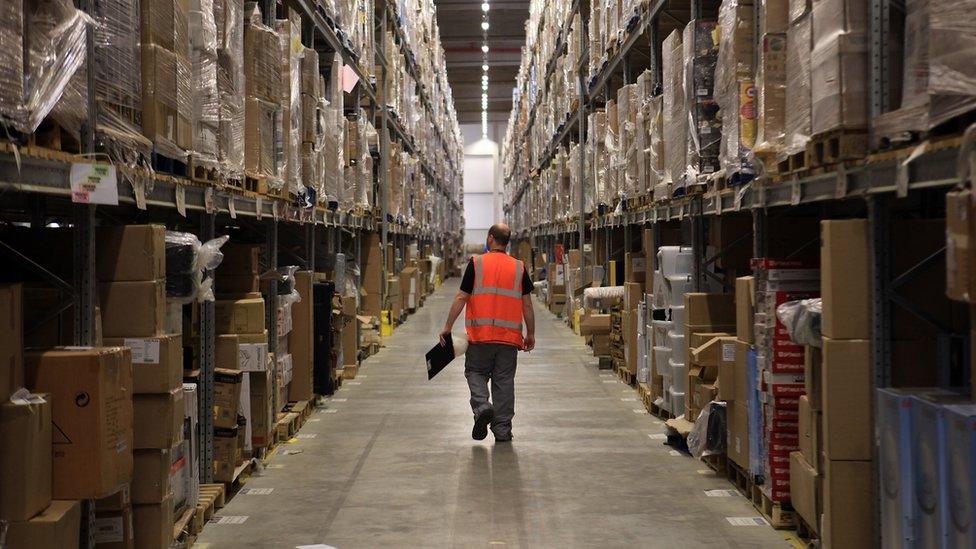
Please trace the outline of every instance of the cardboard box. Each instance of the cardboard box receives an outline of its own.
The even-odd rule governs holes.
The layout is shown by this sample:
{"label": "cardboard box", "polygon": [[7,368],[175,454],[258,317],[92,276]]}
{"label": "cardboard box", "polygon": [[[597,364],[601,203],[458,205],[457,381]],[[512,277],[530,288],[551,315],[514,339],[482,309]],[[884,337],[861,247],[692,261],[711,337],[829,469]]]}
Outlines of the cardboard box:
{"label": "cardboard box", "polygon": [[131,349],[132,363],[133,394],[153,393],[165,393],[182,386],[183,366],[183,358],[182,335],[171,334],[149,338],[106,338],[104,342],[106,346],[127,347]]}
{"label": "cardboard box", "polygon": [[805,392],[810,404],[811,409],[818,411],[822,410],[822,352],[820,348],[810,346],[806,346],[804,357],[804,372]]}
{"label": "cardboard box", "polygon": [[872,546],[875,542],[874,535],[874,504],[873,483],[875,476],[872,461],[846,461],[826,460],[825,465],[825,473],[823,481],[823,514],[822,539],[824,544],[835,549],[859,549]]}
{"label": "cardboard box", "polygon": [[610,349],[609,334],[595,334],[591,336],[591,343],[594,356],[610,356]]}
{"label": "cardboard box", "polygon": [[643,289],[646,280],[647,266],[646,258],[643,253],[637,252],[629,252],[625,254],[625,282],[639,283]]}
{"label": "cardboard box", "polygon": [[[976,459],[976,405],[954,405],[945,407],[942,423],[945,439],[946,473],[943,480],[942,494],[954,494],[947,503],[947,514],[960,520],[949,520],[946,533],[947,547],[973,547],[976,543],[976,531],[970,527],[976,521],[976,476],[971,465]],[[956,499],[955,494],[961,496]]]}
{"label": "cardboard box", "polygon": [[22,287],[18,284],[0,286],[0,401],[6,401],[13,392],[24,385],[23,356],[23,320]]}
{"label": "cardboard box", "polygon": [[737,278],[735,288],[736,322],[736,336],[738,340],[751,344],[755,342],[754,330],[755,320],[755,279],[751,276]]}
{"label": "cardboard box", "polygon": [[109,338],[134,337],[150,337],[160,335],[165,331],[166,308],[165,279],[145,281],[132,281],[99,283],[98,288],[103,336]]}
{"label": "cardboard box", "polygon": [[871,301],[870,254],[867,219],[849,220],[826,220],[821,222],[821,287],[823,310],[821,327],[823,336],[838,339],[869,339],[872,310]]}
{"label": "cardboard box", "polygon": [[135,549],[132,508],[131,504],[121,509],[115,510],[104,510],[96,508],[95,521],[95,546],[99,549]]}
{"label": "cardboard box", "polygon": [[289,401],[308,400],[314,399],[313,382],[313,361],[314,355],[313,332],[313,295],[312,291],[313,277],[312,271],[296,271],[295,276],[295,288],[301,296],[301,301],[292,305],[292,316],[293,328],[288,337],[288,349],[292,356],[293,366],[293,377],[289,385]]}
{"label": "cardboard box", "polygon": [[173,494],[171,470],[173,463],[173,449],[138,449],[134,451],[133,461],[134,471],[131,487],[131,501],[136,504],[147,504],[160,503]]}
{"label": "cardboard box", "polygon": [[265,329],[265,304],[263,298],[248,298],[233,300],[216,300],[215,305],[215,324],[216,332],[220,334],[247,334],[262,333]]}
{"label": "cardboard box", "polygon": [[79,538],[81,519],[81,502],[74,500],[54,500],[48,507],[39,514],[28,521],[10,523],[7,530],[6,544],[10,549],[29,548],[60,549],[77,549],[79,545]]}
{"label": "cardboard box", "polygon": [[801,452],[790,452],[790,498],[792,506],[803,519],[806,524],[815,532],[819,531],[820,505],[822,478],[817,473],[816,469],[807,461]]}
{"label": "cardboard box", "polygon": [[[815,45],[811,55],[811,81],[812,131],[816,134],[838,128],[866,128],[869,118],[869,44],[866,28],[859,32],[841,33],[817,43],[814,35]],[[817,22],[823,19],[814,14],[813,27],[815,36],[818,28]],[[818,0],[818,4],[828,4],[836,0]],[[844,0],[846,4],[865,4],[852,0]]]}
{"label": "cardboard box", "polygon": [[637,331],[636,326],[637,316],[636,311],[630,311],[626,310],[622,312],[622,327],[624,331],[624,347],[627,370],[633,374],[637,372],[638,351],[637,342]]}
{"label": "cardboard box", "polygon": [[138,505],[133,505],[133,516],[135,545],[140,549],[169,549],[173,539],[173,525],[175,521],[174,514],[173,496],[169,493],[163,501],[159,503]]}
{"label": "cardboard box", "polygon": [[823,337],[822,389],[823,421],[823,450],[825,460],[871,460],[873,443],[872,384],[873,378],[870,351],[870,342],[866,340],[837,340]]}
{"label": "cardboard box", "polygon": [[689,326],[712,326],[723,325],[736,326],[736,311],[733,294],[686,293],[685,298],[685,324]]}
{"label": "cardboard box", "polygon": [[0,459],[0,520],[13,521],[26,521],[39,513],[48,506],[52,498],[52,409],[51,396],[47,394],[32,395],[31,403],[17,404],[5,401],[0,406]]}
{"label": "cardboard box", "polygon": [[737,363],[736,348],[736,338],[729,337],[719,339],[718,375],[716,384],[717,388],[716,399],[730,402],[735,400],[738,392],[736,367]]}
{"label": "cardboard box", "polygon": [[358,320],[354,320],[346,323],[342,330],[342,365],[354,365],[358,364],[359,340]]}
{"label": "cardboard box", "polygon": [[217,274],[216,278],[219,285],[219,280],[224,276],[257,275],[260,273],[260,246],[249,244],[234,243],[230,242],[221,247],[221,251],[224,257],[217,269]]}
{"label": "cardboard box", "polygon": [[248,372],[250,386],[251,428],[252,443],[256,447],[267,447],[274,435],[275,419],[272,407],[272,373],[269,369],[263,372]]}
{"label": "cardboard box", "polygon": [[820,448],[820,440],[822,425],[822,416],[820,412],[812,409],[810,401],[807,395],[799,397],[799,446],[804,458],[815,470],[819,471],[821,459]]}
{"label": "cardboard box", "polygon": [[762,33],[785,33],[790,20],[789,15],[789,0],[767,0],[762,6],[760,13],[760,28]]}
{"label": "cardboard box", "polygon": [[745,470],[749,469],[750,463],[749,423],[748,408],[744,401],[734,401],[727,409],[727,444],[726,448],[728,458]]}
{"label": "cardboard box", "polygon": [[260,278],[255,274],[233,275],[228,274],[226,275],[218,275],[215,279],[215,290],[217,294],[222,296],[229,295],[241,295],[250,293],[261,292],[261,285]]}
{"label": "cardboard box", "polygon": [[186,56],[189,52],[189,36],[186,32],[188,24],[189,2],[185,0],[142,0],[141,4],[140,29],[140,35],[143,46],[153,44],[171,51],[177,51]]}
{"label": "cardboard box", "polygon": [[164,143],[185,150],[192,148],[192,107],[180,99],[191,96],[192,65],[185,54],[179,54],[156,45],[145,45],[141,48],[142,102],[142,122],[143,134],[156,144]]}
{"label": "cardboard box", "polygon": [[735,344],[736,359],[735,360],[733,400],[744,405],[747,402],[751,393],[755,388],[749,386],[748,379],[748,356],[753,347],[747,343],[737,340]]}
{"label": "cardboard box", "polygon": [[134,441],[133,448],[138,449],[170,449],[182,440],[183,432],[183,415],[184,409],[182,384],[168,393],[154,394],[138,394],[133,397],[133,410],[134,416],[133,437]]}
{"label": "cardboard box", "polygon": [[214,435],[214,450],[213,473],[215,482],[232,482],[234,479],[234,472],[242,457],[241,446],[238,442],[239,436],[239,428],[235,426],[229,429],[223,428],[215,428]]}
{"label": "cardboard box", "polygon": [[96,231],[96,277],[99,282],[120,281],[141,281],[161,279],[165,278],[166,272],[165,239],[165,227],[161,225],[124,225],[118,226],[99,227]]}
{"label": "cardboard box", "polygon": [[580,325],[580,335],[586,336],[596,334],[609,334],[610,330],[610,314],[589,314],[582,319]]}
{"label": "cardboard box", "polygon": [[27,385],[33,391],[51,393],[53,426],[53,466],[52,497],[57,498],[95,499],[113,493],[132,478],[133,426],[131,360],[130,350],[123,347],[102,348],[78,349],[59,348],[27,353]]}
{"label": "cardboard box", "polygon": [[973,241],[976,236],[973,223],[972,191],[968,189],[947,192],[946,197],[946,295],[951,299],[968,302],[976,295],[976,277],[970,275],[973,271],[974,262]]}
{"label": "cardboard box", "polygon": [[242,380],[243,372],[216,368],[214,379],[214,426],[221,428],[233,428],[237,426],[237,417],[240,407]]}

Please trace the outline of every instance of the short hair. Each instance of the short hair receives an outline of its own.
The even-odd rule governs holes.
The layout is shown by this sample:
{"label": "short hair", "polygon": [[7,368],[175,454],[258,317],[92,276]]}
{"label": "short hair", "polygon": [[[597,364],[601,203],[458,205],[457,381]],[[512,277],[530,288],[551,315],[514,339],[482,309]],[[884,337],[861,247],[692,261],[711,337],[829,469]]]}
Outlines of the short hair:
{"label": "short hair", "polygon": [[496,243],[502,246],[507,246],[509,243],[511,235],[511,229],[504,224],[496,224],[491,226],[488,233]]}

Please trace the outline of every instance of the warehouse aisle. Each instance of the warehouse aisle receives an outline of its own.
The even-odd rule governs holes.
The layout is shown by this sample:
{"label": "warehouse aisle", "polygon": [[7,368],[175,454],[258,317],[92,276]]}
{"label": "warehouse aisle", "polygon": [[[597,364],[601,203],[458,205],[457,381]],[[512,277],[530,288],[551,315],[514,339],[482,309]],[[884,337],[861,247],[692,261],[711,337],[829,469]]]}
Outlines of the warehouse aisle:
{"label": "warehouse aisle", "polygon": [[663,426],[642,410],[635,391],[597,369],[588,348],[560,321],[537,304],[537,350],[520,356],[513,445],[471,441],[471,416],[461,363],[453,364],[430,383],[426,379],[423,355],[441,326],[459,281],[453,278],[433,295],[422,309],[397,330],[384,349],[365,363],[356,381],[349,382],[306,423],[297,440],[281,445],[262,476],[252,477],[245,488],[205,528],[195,548],[290,547],[324,544],[342,549],[385,547],[786,547],[782,537],[766,525],[734,525],[728,518],[752,518],[759,515],[742,496],[709,497],[705,490],[732,488],[728,482],[712,475],[705,465],[684,455],[676,456],[653,435],[663,432]]}

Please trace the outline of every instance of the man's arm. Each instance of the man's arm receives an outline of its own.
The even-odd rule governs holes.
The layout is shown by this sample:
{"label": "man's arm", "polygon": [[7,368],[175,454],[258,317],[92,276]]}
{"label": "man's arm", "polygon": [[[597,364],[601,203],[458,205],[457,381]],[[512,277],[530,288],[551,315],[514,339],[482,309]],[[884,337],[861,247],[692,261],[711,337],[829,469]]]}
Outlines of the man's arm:
{"label": "man's arm", "polygon": [[524,322],[526,327],[526,334],[524,338],[524,350],[529,351],[533,350],[535,343],[535,338],[534,334],[535,330],[535,322],[533,305],[530,293],[522,296],[522,306]]}
{"label": "man's arm", "polygon": [[454,324],[470,297],[470,294],[459,290],[450,308],[445,326],[440,335],[440,341],[442,346],[446,346],[446,335],[450,334]]}

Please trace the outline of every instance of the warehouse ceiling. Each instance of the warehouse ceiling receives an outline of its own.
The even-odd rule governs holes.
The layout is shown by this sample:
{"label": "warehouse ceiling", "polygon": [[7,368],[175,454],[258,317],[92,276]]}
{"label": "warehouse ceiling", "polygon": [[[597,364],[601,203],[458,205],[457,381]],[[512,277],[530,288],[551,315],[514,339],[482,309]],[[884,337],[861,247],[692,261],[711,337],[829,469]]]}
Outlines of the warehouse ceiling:
{"label": "warehouse ceiling", "polygon": [[[482,0],[435,0],[439,30],[447,61],[447,75],[453,91],[454,101],[460,124],[480,124],[482,120],[482,65],[483,59]],[[529,1],[488,0],[489,6],[488,52],[489,78],[488,99],[488,121],[506,122],[512,106],[512,94],[521,56],[521,49],[525,41],[525,23],[528,18]]]}

